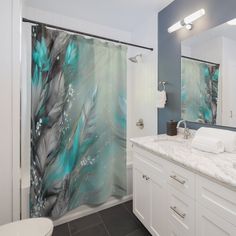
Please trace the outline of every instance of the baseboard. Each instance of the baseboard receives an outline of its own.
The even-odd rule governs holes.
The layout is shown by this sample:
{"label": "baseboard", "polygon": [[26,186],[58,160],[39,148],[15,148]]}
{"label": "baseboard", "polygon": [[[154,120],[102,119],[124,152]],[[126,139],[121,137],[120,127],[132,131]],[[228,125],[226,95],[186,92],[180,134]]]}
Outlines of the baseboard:
{"label": "baseboard", "polygon": [[82,206],[72,211],[61,218],[55,221],[54,222],[54,226],[57,226],[71,221],[82,217],[85,216],[95,213],[108,208],[115,206],[128,201],[131,200],[132,200],[133,196],[131,195],[127,195],[121,199],[111,198],[105,203],[99,206],[94,208],[86,206]]}

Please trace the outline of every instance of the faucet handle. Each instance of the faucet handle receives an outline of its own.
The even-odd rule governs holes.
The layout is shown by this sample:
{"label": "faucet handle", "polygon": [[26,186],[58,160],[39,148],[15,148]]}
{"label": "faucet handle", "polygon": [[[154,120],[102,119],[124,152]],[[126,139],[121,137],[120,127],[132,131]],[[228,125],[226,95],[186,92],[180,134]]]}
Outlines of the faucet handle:
{"label": "faucet handle", "polygon": [[188,139],[191,135],[189,128],[185,128],[184,131],[184,139]]}

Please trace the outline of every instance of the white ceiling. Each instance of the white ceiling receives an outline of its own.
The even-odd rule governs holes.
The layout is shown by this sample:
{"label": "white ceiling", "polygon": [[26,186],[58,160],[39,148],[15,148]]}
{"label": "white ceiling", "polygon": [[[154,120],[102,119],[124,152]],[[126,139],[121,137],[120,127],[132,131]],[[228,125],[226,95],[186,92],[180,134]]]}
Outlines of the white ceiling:
{"label": "white ceiling", "polygon": [[95,23],[100,24],[118,29],[127,31],[131,31],[139,24],[154,12],[158,12],[174,0],[25,0],[26,6],[37,8],[41,10],[49,11],[71,17],[81,19]]}

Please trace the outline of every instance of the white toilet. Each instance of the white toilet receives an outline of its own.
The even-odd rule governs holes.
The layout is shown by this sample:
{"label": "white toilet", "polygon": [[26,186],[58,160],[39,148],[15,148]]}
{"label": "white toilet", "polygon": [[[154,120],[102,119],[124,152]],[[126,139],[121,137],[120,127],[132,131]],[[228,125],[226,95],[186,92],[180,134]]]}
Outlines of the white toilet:
{"label": "white toilet", "polygon": [[53,231],[53,223],[50,219],[46,218],[30,218],[32,219],[28,219],[15,222],[0,226],[0,236],[51,236]]}

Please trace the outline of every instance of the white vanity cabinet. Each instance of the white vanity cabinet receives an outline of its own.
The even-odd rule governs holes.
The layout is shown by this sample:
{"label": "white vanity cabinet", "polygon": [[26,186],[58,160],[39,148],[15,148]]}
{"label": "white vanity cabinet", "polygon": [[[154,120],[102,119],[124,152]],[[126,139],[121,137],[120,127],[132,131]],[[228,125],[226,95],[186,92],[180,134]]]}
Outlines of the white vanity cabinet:
{"label": "white vanity cabinet", "polygon": [[210,235],[219,236],[236,236],[236,192],[224,187],[205,178],[197,176],[196,187],[196,196],[197,204],[196,211],[197,209],[196,234],[198,236],[206,236]]}
{"label": "white vanity cabinet", "polygon": [[133,178],[134,187],[133,198],[133,209],[134,213],[150,232],[154,236],[236,236],[236,192],[229,189],[182,167],[158,156],[139,147],[134,145],[133,150],[134,171]]}
{"label": "white vanity cabinet", "polygon": [[228,222],[229,221],[224,220],[221,215],[214,214],[214,213],[206,208],[203,207],[199,204],[197,204],[197,208],[196,235],[199,236],[235,236],[236,234],[236,227]]}
{"label": "white vanity cabinet", "polygon": [[[154,163],[150,160],[144,158],[143,156],[136,152],[134,152],[133,177],[133,210],[135,214],[138,218],[147,228],[153,235],[158,236],[166,235],[166,210],[166,197],[167,199],[166,183],[165,178],[166,180],[165,172],[163,168],[162,159]],[[138,151],[142,153],[142,149]],[[150,156],[153,157],[151,153]]]}
{"label": "white vanity cabinet", "polygon": [[134,179],[133,177],[134,182],[133,183],[134,199],[134,211],[136,215],[142,223],[146,224],[146,222],[149,222],[149,204],[150,186],[149,182],[146,178],[144,172],[138,169],[134,168],[133,173]]}

